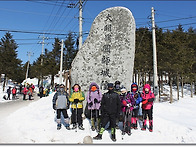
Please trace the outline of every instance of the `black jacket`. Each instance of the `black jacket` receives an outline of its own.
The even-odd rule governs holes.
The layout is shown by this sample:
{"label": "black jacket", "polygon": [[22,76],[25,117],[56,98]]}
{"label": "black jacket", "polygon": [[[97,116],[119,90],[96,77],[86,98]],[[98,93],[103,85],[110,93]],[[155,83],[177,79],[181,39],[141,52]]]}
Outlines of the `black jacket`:
{"label": "black jacket", "polygon": [[101,105],[101,113],[104,115],[105,114],[109,115],[114,114],[117,116],[115,117],[119,117],[121,106],[121,104],[119,96],[116,92],[113,91],[109,92],[109,91],[106,93],[104,93],[102,98]]}

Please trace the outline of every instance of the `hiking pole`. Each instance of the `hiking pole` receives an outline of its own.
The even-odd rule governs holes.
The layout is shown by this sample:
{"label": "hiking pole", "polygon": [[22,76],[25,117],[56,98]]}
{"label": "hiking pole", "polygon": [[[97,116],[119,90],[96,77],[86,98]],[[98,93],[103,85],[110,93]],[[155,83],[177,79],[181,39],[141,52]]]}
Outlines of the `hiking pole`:
{"label": "hiking pole", "polygon": [[75,132],[77,132],[77,103],[75,104],[76,108],[76,128]]}
{"label": "hiking pole", "polygon": [[96,120],[97,125],[96,126],[96,132],[98,129],[98,118],[97,114],[96,103],[95,104],[95,108]]}
{"label": "hiking pole", "polygon": [[128,120],[126,119],[127,115],[127,107],[125,111],[125,112],[123,125],[122,136],[122,141],[125,133],[126,122]]}

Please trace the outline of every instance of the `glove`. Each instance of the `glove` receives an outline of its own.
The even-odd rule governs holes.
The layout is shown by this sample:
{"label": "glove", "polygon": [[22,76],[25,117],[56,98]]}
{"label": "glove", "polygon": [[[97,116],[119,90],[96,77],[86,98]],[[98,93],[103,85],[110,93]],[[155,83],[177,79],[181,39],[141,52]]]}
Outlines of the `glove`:
{"label": "glove", "polygon": [[74,99],[74,103],[78,103],[79,101],[79,99]]}
{"label": "glove", "polygon": [[98,103],[98,100],[96,99],[94,99],[94,103]]}
{"label": "glove", "polygon": [[56,104],[53,104],[53,109],[56,110],[57,108],[56,109]]}
{"label": "glove", "polygon": [[131,104],[129,103],[128,102],[127,107],[131,107]]}
{"label": "glove", "polygon": [[88,105],[91,107],[93,104],[91,101]]}
{"label": "glove", "polygon": [[149,101],[147,100],[145,100],[141,103],[144,104],[145,104]]}
{"label": "glove", "polygon": [[134,98],[138,98],[138,94],[136,93],[134,96]]}

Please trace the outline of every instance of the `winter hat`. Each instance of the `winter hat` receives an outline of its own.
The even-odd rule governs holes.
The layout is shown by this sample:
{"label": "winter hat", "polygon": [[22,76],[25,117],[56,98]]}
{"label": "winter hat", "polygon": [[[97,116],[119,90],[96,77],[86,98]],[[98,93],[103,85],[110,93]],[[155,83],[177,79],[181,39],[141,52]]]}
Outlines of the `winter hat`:
{"label": "winter hat", "polygon": [[108,88],[113,88],[113,83],[108,83]]}
{"label": "winter hat", "polygon": [[122,93],[125,93],[127,91],[125,87],[124,86],[121,90]]}

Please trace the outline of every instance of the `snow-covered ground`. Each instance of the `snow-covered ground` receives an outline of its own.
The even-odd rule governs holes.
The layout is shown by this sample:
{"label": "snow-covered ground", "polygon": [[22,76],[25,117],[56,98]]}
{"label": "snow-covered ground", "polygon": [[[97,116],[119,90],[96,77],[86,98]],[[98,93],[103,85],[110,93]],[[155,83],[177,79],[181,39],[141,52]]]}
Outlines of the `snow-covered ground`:
{"label": "snow-covered ground", "polygon": [[[55,117],[56,115],[52,107],[52,100],[54,93],[53,93],[48,96],[31,103],[27,106],[21,108],[10,115],[0,122],[0,143],[17,143],[21,144],[25,143],[50,144],[75,144],[82,143],[84,137],[89,135],[93,137],[97,135],[97,133],[90,130],[90,124],[88,120],[84,119],[83,123],[85,130],[78,130],[76,133],[75,130],[67,130],[63,126],[61,130],[57,130],[56,127]],[[181,144],[196,143],[196,119],[195,115],[196,111],[195,107],[196,105],[196,95],[191,99],[189,91],[185,89],[184,92],[184,98],[180,97],[180,101],[175,101],[171,105],[169,102],[155,103],[154,106],[153,116],[154,116],[154,132],[145,131],[141,131],[140,126],[138,130],[132,130],[132,136],[125,135],[123,141],[122,138],[121,131],[117,130],[116,136],[117,140],[116,142],[112,142],[110,138],[110,132],[106,130],[103,135],[103,140],[93,140],[93,143],[98,144],[146,144],[150,143],[165,144]],[[169,86],[164,86],[165,90],[169,89]],[[175,98],[175,94],[176,96],[176,91],[173,92]],[[70,110],[67,114],[71,115]]]}

